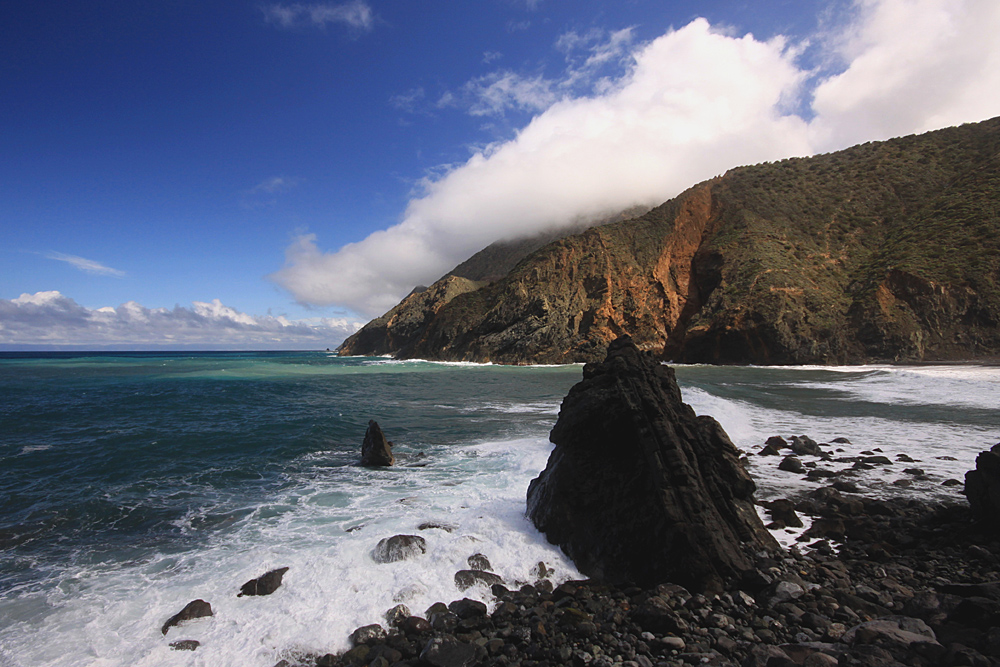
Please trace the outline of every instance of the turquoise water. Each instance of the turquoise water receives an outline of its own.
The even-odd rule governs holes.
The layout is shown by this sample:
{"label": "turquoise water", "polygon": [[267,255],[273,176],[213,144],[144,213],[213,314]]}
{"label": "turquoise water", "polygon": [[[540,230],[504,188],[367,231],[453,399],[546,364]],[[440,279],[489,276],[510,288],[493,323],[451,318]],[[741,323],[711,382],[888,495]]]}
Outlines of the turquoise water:
{"label": "turquoise water", "polygon": [[[176,354],[0,354],[0,664],[29,665],[272,665],[293,650],[328,651],[343,647],[349,630],[374,621],[400,598],[418,612],[435,600],[458,597],[451,578],[471,553],[484,552],[507,580],[529,579],[532,565],[545,559],[563,578],[579,574],[522,518],[526,484],[544,467],[550,447],[546,440],[562,398],[581,375],[581,367],[504,367],[336,357],[320,352]],[[904,492],[961,500],[957,490],[940,482],[965,474],[977,452],[1000,440],[1000,370],[987,367],[748,368],[689,366],[676,369],[685,399],[700,413],[716,416],[737,445],[752,453],[771,435],[808,434],[820,441],[848,437],[847,454],[870,448],[917,457],[929,477]],[[426,521],[448,524],[452,531],[428,530],[429,556],[408,566],[374,565],[368,554],[378,539],[399,532],[414,532]],[[399,466],[377,472],[356,466],[367,420],[376,418],[395,445]],[[763,496],[789,495],[810,486],[752,455],[750,467]],[[271,567],[290,566],[283,588],[262,603],[235,599],[239,584]],[[195,597],[211,600],[217,617],[159,634],[163,621]],[[902,493],[896,470],[885,470],[859,481],[874,493]],[[194,655],[170,651],[166,642],[191,636],[204,644]]]}

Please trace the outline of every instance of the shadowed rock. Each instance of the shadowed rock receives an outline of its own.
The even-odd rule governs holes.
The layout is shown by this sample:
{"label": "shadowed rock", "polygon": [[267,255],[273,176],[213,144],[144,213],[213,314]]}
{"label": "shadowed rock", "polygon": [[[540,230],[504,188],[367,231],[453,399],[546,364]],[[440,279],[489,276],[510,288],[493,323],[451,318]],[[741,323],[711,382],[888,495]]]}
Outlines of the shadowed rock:
{"label": "shadowed rock", "polygon": [[170,628],[180,623],[185,621],[203,617],[209,617],[214,615],[210,603],[200,599],[196,599],[188,604],[179,612],[166,621],[161,630],[162,634],[166,634]]}
{"label": "shadowed rock", "polygon": [[365,466],[392,466],[395,461],[391,448],[393,443],[387,441],[379,425],[374,420],[370,420],[363,440],[361,464]]}
{"label": "shadowed rock", "polygon": [[973,514],[977,519],[991,525],[995,528],[1000,528],[1000,470],[1000,442],[989,450],[981,452],[976,458],[976,468],[966,473],[964,491]]}
{"label": "shadowed rock", "polygon": [[476,660],[476,650],[475,646],[459,641],[453,637],[445,636],[443,637],[435,637],[428,641],[420,655],[421,662],[436,667],[465,667],[473,664]]}
{"label": "shadowed rock", "polygon": [[241,591],[237,597],[270,595],[274,592],[281,586],[283,575],[289,570],[288,566],[270,571],[258,578],[248,581],[241,587]]}
{"label": "shadowed rock", "polygon": [[556,446],[543,473],[528,486],[528,516],[552,543],[559,545],[586,575],[614,582],[631,581],[645,586],[671,580],[697,590],[712,587],[753,567],[755,551],[779,549],[777,544],[764,527],[753,506],[754,483],[740,464],[738,451],[715,419],[698,416],[683,402],[672,370],[642,352],[625,336],[611,343],[605,362],[585,365],[584,379],[569,391],[550,437]]}

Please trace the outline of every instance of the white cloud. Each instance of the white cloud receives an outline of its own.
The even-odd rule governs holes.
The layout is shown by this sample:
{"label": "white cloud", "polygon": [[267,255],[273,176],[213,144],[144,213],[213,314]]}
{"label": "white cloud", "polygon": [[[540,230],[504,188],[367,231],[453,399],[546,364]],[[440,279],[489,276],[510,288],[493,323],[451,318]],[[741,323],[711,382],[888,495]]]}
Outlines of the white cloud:
{"label": "white cloud", "polygon": [[815,141],[818,151],[981,120],[1000,114],[1000,3],[995,0],[860,0],[855,3],[856,19],[830,40],[830,51],[847,63],[846,70],[819,83],[813,102]]}
{"label": "white cloud", "polygon": [[324,27],[328,24],[341,24],[360,31],[370,31],[374,25],[374,15],[370,6],[361,0],[343,4],[318,3],[310,4],[295,3],[268,5],[262,8],[266,19],[284,28],[292,28],[305,26]]}
{"label": "white cloud", "polygon": [[474,116],[500,116],[510,108],[533,112],[541,111],[552,105],[558,98],[549,81],[540,76],[530,77],[523,77],[511,71],[501,71],[479,77],[467,83],[463,89],[463,98],[469,100],[469,113]]}
{"label": "white cloud", "polygon": [[293,321],[281,316],[251,316],[224,305],[217,299],[210,302],[194,302],[191,308],[148,308],[132,301],[113,308],[87,309],[56,290],[23,295],[13,300],[0,300],[0,346],[25,345],[65,345],[97,347],[127,346],[262,349],[317,348],[335,347],[360,326],[360,322],[339,318],[317,318],[307,321]]}
{"label": "white cloud", "polygon": [[96,261],[77,256],[56,252],[50,252],[45,255],[46,258],[55,260],[65,262],[82,271],[98,275],[105,275],[117,277],[123,277],[127,274],[123,271],[106,266]]}
{"label": "white cloud", "polygon": [[397,95],[391,97],[389,101],[391,105],[399,110],[412,113],[417,111],[418,104],[423,101],[426,95],[423,87],[418,86],[404,93]]}
{"label": "white cloud", "polygon": [[[1000,2],[993,0],[857,0],[851,20],[830,34],[812,37],[827,61],[840,60],[840,68],[827,77],[798,63],[804,45],[778,36],[767,41],[715,29],[702,18],[645,44],[633,46],[631,31],[563,35],[557,46],[567,54],[567,70],[559,81],[505,72],[474,80],[474,100],[464,99],[471,113],[498,114],[509,108],[542,109],[514,138],[477,151],[468,161],[425,183],[423,194],[411,200],[400,223],[333,252],[322,252],[314,235],[301,236],[287,249],[285,266],[271,277],[303,303],[346,306],[369,317],[383,313],[416,284],[426,284],[490,242],[613,212],[638,204],[659,204],[689,186],[738,165],[838,149],[854,143],[988,118],[1000,112]],[[598,79],[605,65],[617,65],[626,53],[630,62],[624,74]]]}

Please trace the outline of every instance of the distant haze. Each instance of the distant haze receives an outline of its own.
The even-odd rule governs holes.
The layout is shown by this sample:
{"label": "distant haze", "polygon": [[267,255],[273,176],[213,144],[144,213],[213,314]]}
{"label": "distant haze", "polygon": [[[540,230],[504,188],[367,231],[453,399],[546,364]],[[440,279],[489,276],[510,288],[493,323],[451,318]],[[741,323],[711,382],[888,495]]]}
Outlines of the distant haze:
{"label": "distant haze", "polygon": [[[557,47],[584,50],[560,81],[506,74],[472,82],[465,92],[477,99],[469,114],[500,117],[507,108],[538,109],[537,115],[511,139],[480,148],[466,161],[423,183],[398,224],[333,251],[324,251],[316,234],[301,233],[287,249],[285,266],[270,277],[303,304],[346,307],[369,318],[385,312],[417,284],[428,284],[488,243],[611,213],[636,205],[657,205],[697,182],[725,172],[729,167],[831,151],[855,144],[1000,116],[1000,4],[994,0],[857,0],[848,15],[799,43],[778,36],[765,42],[698,19],[646,43],[633,43],[629,30],[607,35],[601,42],[569,34]],[[599,77],[597,65],[612,59],[626,63],[625,73],[615,78]]]}

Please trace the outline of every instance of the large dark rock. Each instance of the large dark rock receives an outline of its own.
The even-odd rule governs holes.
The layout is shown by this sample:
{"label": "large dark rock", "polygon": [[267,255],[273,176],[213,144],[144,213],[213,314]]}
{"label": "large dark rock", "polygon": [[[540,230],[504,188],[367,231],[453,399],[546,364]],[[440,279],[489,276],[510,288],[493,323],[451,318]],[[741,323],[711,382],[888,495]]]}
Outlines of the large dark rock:
{"label": "large dark rock", "polygon": [[250,580],[243,585],[240,592],[236,597],[249,596],[258,596],[269,595],[276,591],[281,585],[283,576],[288,570],[288,566],[270,571],[258,578]]}
{"label": "large dark rock", "polygon": [[363,440],[361,464],[365,466],[390,466],[394,464],[395,459],[392,453],[392,443],[387,440],[377,422],[370,420]]}
{"label": "large dark rock", "polygon": [[200,599],[197,599],[190,602],[179,612],[166,621],[160,630],[165,636],[170,628],[180,623],[185,621],[203,617],[209,617],[214,615],[210,603]]}
{"label": "large dark rock", "polygon": [[758,517],[753,504],[754,482],[740,465],[738,451],[713,417],[698,416],[683,401],[672,370],[641,351],[625,336],[610,344],[606,361],[584,366],[584,379],[569,391],[550,437],[556,446],[543,473],[531,482],[527,494],[528,516],[552,543],[559,545],[586,575],[614,582],[632,581],[644,586],[671,580],[701,590],[753,568],[755,552],[779,548]]}
{"label": "large dark rock", "polygon": [[976,468],[966,473],[964,492],[968,500],[973,514],[978,520],[990,523],[995,528],[1000,528],[1000,470],[1000,442],[989,450],[981,452],[976,458]]}

